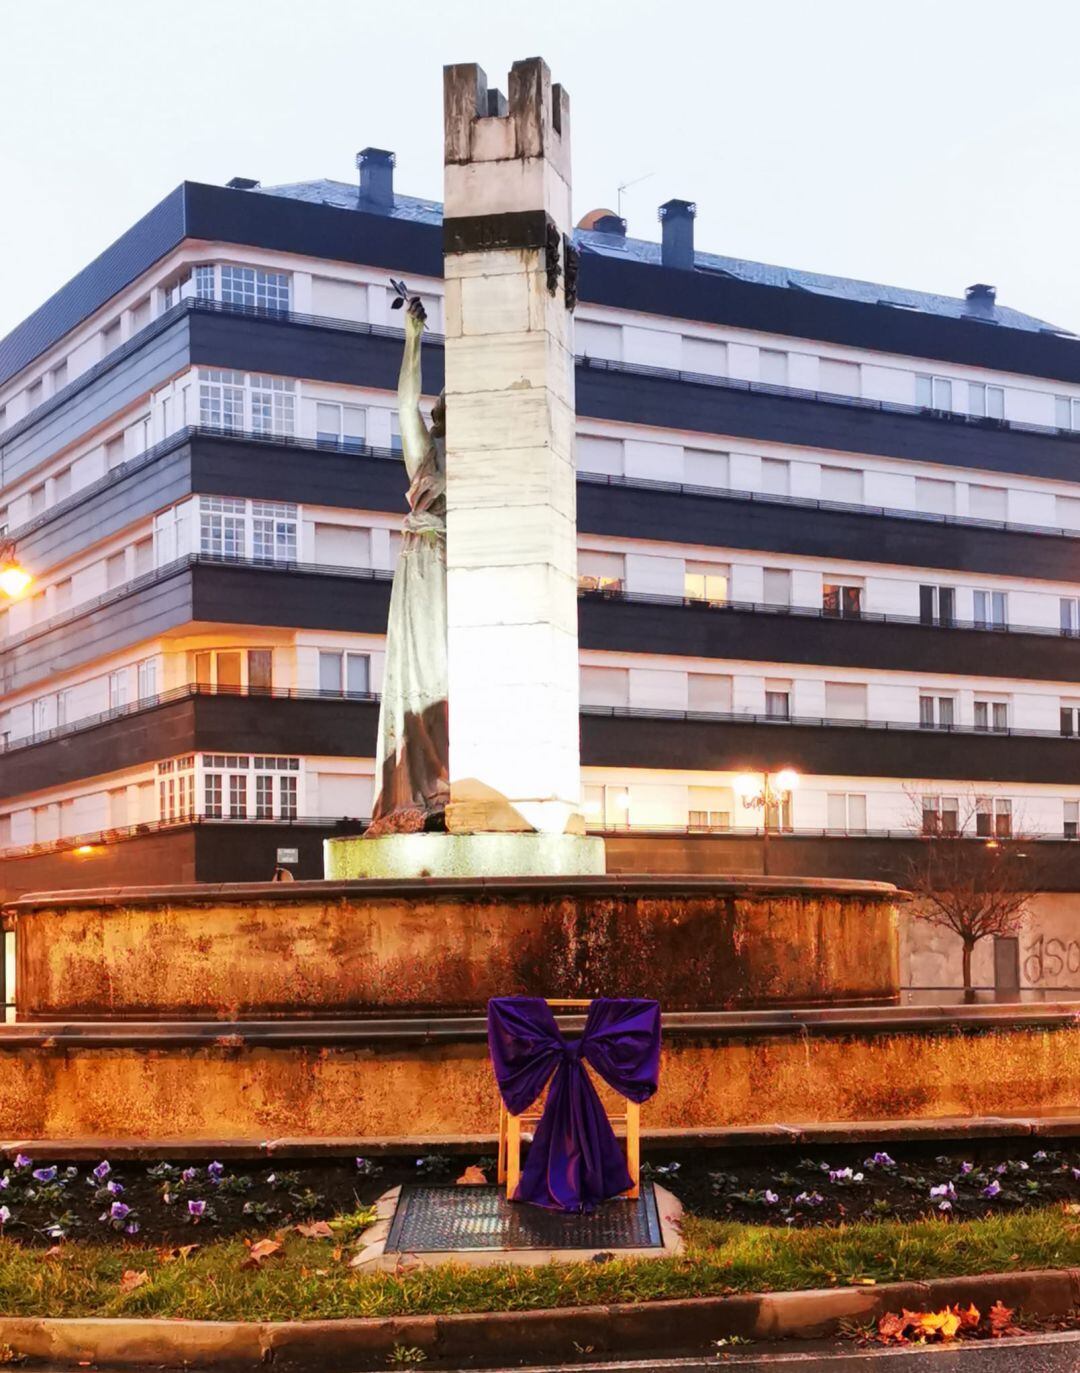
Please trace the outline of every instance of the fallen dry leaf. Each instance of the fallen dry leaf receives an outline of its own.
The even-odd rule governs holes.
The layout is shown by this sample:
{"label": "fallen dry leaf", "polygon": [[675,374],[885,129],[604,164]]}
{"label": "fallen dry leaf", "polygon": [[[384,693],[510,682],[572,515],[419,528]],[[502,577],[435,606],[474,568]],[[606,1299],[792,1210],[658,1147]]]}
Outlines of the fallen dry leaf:
{"label": "fallen dry leaf", "polygon": [[893,1342],[904,1343],[908,1342],[904,1333],[908,1324],[904,1317],[895,1313],[888,1312],[879,1319],[877,1328],[879,1339],[885,1343]]}
{"label": "fallen dry leaf", "polygon": [[978,1308],[971,1304],[965,1312],[957,1306],[953,1308],[960,1319],[961,1329],[977,1329],[981,1318],[981,1314]]}
{"label": "fallen dry leaf", "polygon": [[167,1263],[179,1260],[186,1260],[201,1247],[197,1242],[169,1249],[158,1249],[158,1256],[161,1263]]}
{"label": "fallen dry leaf", "polygon": [[125,1270],[120,1280],[119,1289],[123,1293],[134,1291],[150,1281],[147,1270]]}
{"label": "fallen dry leaf", "polygon": [[1013,1323],[1014,1310],[1006,1307],[998,1300],[990,1309],[988,1313],[991,1335],[996,1338],[1021,1334],[1022,1330]]}
{"label": "fallen dry leaf", "polygon": [[342,1247],[336,1247],[332,1250],[331,1255],[332,1259],[336,1262],[340,1261],[342,1257],[343,1251]]}
{"label": "fallen dry leaf", "polygon": [[64,1252],[61,1245],[55,1245],[46,1250],[44,1257],[49,1258],[53,1258],[62,1256]]}
{"label": "fallen dry leaf", "polygon": [[465,1170],[456,1180],[457,1185],[485,1185],[487,1181],[486,1175],[482,1169],[474,1165],[470,1165]]}
{"label": "fallen dry leaf", "polygon": [[325,1221],[320,1220],[315,1222],[298,1224],[293,1228],[303,1237],[311,1239],[332,1239],[334,1234],[329,1224]]}
{"label": "fallen dry leaf", "polygon": [[248,1255],[240,1266],[244,1269],[259,1268],[267,1259],[279,1255],[283,1249],[282,1243],[276,1240],[266,1239],[255,1242],[244,1241],[248,1244]]}

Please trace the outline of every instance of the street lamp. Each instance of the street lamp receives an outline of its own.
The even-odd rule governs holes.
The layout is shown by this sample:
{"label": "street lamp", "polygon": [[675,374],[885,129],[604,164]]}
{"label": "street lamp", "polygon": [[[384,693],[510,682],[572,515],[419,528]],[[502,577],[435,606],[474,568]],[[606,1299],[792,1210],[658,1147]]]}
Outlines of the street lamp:
{"label": "street lamp", "polygon": [[32,583],[34,578],[17,559],[14,542],[0,543],[0,593],[12,600],[18,599]]}
{"label": "street lamp", "polygon": [[769,861],[770,809],[776,807],[777,829],[781,829],[781,810],[784,800],[799,786],[800,776],[793,768],[784,768],[773,774],[766,771],[741,774],[735,778],[734,789],[746,808],[762,810],[763,829],[762,852],[762,874],[769,875]]}

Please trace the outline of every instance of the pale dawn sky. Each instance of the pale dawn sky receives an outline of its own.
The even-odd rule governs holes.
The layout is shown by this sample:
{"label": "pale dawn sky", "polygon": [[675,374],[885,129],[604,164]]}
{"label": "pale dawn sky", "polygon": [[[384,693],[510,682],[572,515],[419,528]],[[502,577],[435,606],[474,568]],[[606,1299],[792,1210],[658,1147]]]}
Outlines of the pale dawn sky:
{"label": "pale dawn sky", "polygon": [[0,0],[0,337],[183,179],[222,184],[235,174],[272,184],[324,176],[352,182],[355,152],[368,144],[396,150],[398,190],[441,199],[441,66],[448,62],[477,60],[500,89],[513,59],[540,54],[571,93],[576,218],[600,203],[616,208],[619,183],[631,183],[621,202],[633,235],[657,238],[656,206],[675,195],[698,203],[697,246],[705,250],[954,295],[976,280],[996,284],[1000,301],[1080,332],[1080,283],[1072,271],[1080,197],[1076,144],[1080,123],[1080,7],[1067,1],[935,0],[729,2],[725,0],[418,0],[395,4],[348,0],[188,0],[179,6],[139,0]]}

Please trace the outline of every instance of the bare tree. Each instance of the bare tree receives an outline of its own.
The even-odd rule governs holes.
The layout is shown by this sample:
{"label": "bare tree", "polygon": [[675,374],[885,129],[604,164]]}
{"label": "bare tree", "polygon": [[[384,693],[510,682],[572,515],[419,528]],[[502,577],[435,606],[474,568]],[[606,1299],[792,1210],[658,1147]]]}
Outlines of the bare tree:
{"label": "bare tree", "polygon": [[930,925],[953,932],[961,940],[964,999],[973,997],[971,971],[972,953],[983,938],[1016,936],[1033,898],[1049,886],[1051,861],[1039,851],[1039,846],[1013,829],[1011,814],[1004,825],[992,815],[979,826],[979,803],[974,799],[964,808],[945,814],[926,809],[919,801],[919,842],[913,856],[905,862],[902,880],[915,900],[917,914]]}

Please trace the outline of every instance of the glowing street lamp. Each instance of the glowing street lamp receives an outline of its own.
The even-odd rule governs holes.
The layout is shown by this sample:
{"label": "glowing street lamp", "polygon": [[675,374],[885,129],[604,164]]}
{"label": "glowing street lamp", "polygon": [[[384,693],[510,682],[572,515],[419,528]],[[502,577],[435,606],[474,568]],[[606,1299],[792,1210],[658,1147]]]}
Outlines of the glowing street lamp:
{"label": "glowing street lamp", "polygon": [[0,545],[0,593],[12,600],[20,598],[33,582],[34,578],[17,559],[14,544]]}
{"label": "glowing street lamp", "polygon": [[777,830],[781,828],[781,808],[784,800],[798,787],[800,780],[799,774],[793,768],[784,768],[772,775],[767,771],[739,774],[734,781],[734,789],[747,809],[761,809],[763,814],[762,873],[767,876],[769,871],[768,855],[769,851],[770,823],[769,816],[774,807],[777,818]]}

